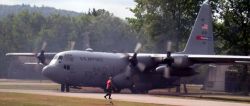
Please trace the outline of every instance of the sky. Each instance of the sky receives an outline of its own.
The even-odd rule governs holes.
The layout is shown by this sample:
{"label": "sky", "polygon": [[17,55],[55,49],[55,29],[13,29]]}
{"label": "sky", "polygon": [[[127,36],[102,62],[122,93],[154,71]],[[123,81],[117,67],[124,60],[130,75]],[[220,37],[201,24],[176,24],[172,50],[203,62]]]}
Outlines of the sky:
{"label": "sky", "polygon": [[25,4],[29,5],[34,6],[34,5],[39,7],[44,6],[53,7],[57,9],[61,9],[74,11],[79,12],[88,12],[89,8],[103,9],[107,10],[112,13],[116,16],[120,17],[120,18],[124,19],[127,17],[133,17],[133,13],[129,11],[129,8],[131,8],[135,7],[136,3],[132,0],[0,0],[0,4],[11,5],[20,5]]}

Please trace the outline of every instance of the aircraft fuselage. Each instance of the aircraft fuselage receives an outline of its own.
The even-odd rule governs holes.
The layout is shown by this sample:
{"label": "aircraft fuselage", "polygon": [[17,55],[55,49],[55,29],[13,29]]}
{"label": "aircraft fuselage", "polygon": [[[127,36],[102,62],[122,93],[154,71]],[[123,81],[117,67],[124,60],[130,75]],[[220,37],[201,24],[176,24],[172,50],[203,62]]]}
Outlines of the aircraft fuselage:
{"label": "aircraft fuselage", "polygon": [[129,63],[126,54],[122,53],[108,53],[102,52],[80,51],[64,51],[66,52],[61,52],[56,55],[55,56],[48,65],[44,67],[43,72],[44,75],[53,81],[62,84],[67,84],[71,86],[83,86],[98,87],[105,88],[105,83],[109,76],[113,76],[113,81],[115,86],[120,89],[129,88],[136,85],[137,89],[148,89],[146,90],[157,88],[161,88],[172,87],[176,85],[175,82],[176,78],[167,79],[163,77],[158,73],[151,73],[137,74],[131,78],[126,77],[126,69]]}

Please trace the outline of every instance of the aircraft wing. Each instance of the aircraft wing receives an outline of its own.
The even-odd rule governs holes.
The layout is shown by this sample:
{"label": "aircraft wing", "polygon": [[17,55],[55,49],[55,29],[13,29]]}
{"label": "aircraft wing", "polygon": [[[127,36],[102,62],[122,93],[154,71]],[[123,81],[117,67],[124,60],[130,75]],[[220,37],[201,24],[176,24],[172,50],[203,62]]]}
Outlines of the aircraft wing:
{"label": "aircraft wing", "polygon": [[250,56],[243,56],[227,55],[187,55],[189,60],[190,60],[194,63],[220,63],[225,64],[223,63],[227,64],[234,63],[244,64],[248,64],[249,63],[250,65]]}
{"label": "aircraft wing", "polygon": [[[23,56],[32,57],[36,57],[37,55],[37,53],[6,53],[6,56]],[[50,53],[47,52],[43,54],[48,58],[52,58],[58,53]]]}

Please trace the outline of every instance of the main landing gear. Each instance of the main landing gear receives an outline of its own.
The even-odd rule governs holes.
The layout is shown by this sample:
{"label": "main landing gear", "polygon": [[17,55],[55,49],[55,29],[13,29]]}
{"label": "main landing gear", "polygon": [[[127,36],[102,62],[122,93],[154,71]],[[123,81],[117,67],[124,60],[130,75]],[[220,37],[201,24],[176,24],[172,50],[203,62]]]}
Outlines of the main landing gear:
{"label": "main landing gear", "polygon": [[130,88],[131,93],[136,94],[147,94],[148,92],[148,90],[144,89],[137,89],[133,87]]}
{"label": "main landing gear", "polygon": [[61,84],[61,92],[70,92],[70,88],[69,84]]}
{"label": "main landing gear", "polygon": [[121,89],[114,89],[113,92],[116,93],[120,93],[121,91]]}

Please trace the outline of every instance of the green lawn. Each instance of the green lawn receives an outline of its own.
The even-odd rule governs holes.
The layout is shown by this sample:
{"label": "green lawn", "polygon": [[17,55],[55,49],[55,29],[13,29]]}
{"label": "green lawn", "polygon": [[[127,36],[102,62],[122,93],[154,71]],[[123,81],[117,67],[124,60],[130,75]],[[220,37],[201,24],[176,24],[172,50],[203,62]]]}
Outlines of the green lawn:
{"label": "green lawn", "polygon": [[[93,99],[78,98],[70,97],[52,96],[48,96],[31,94],[13,93],[2,93],[1,91],[0,96],[0,106],[112,106],[107,100]],[[152,104],[138,103],[132,102],[114,101],[113,100],[114,106],[162,106],[164,105]]]}

